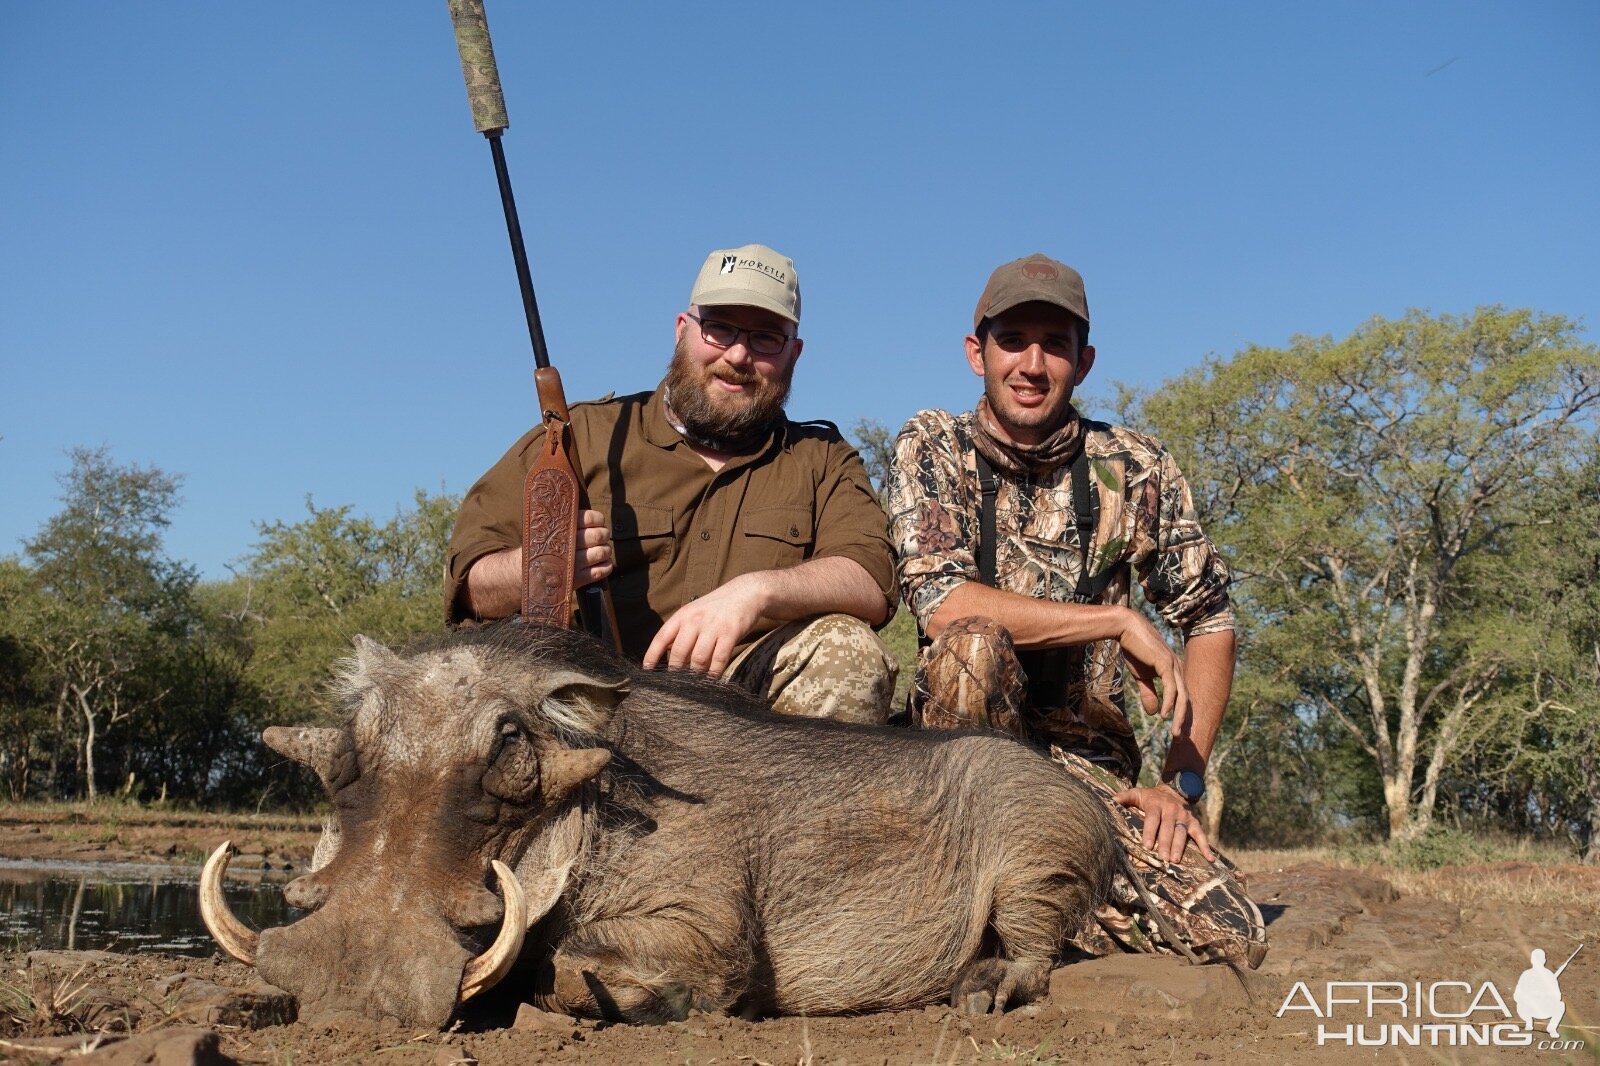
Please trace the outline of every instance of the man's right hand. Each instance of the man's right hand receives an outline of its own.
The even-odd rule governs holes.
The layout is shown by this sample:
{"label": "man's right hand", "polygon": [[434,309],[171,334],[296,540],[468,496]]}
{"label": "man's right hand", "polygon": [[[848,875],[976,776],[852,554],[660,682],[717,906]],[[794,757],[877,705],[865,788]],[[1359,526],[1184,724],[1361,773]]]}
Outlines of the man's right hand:
{"label": "man's right hand", "polygon": [[[1181,733],[1190,717],[1190,703],[1184,676],[1183,660],[1172,651],[1149,620],[1139,611],[1127,607],[1125,621],[1118,640],[1136,681],[1141,704],[1145,713],[1171,720],[1172,735]],[[1159,693],[1156,686],[1157,679],[1161,682]]]}
{"label": "man's right hand", "polygon": [[593,510],[586,510],[580,513],[574,569],[574,588],[580,588],[607,578],[614,571],[614,556],[609,529],[601,512]]}
{"label": "man's right hand", "polygon": [[[466,573],[467,606],[476,618],[487,620],[509,617],[520,610],[523,566],[522,548],[516,547],[489,554],[478,559]],[[586,509],[579,516],[573,571],[575,588],[586,586],[609,576],[614,571],[614,556],[609,529],[601,512]]]}

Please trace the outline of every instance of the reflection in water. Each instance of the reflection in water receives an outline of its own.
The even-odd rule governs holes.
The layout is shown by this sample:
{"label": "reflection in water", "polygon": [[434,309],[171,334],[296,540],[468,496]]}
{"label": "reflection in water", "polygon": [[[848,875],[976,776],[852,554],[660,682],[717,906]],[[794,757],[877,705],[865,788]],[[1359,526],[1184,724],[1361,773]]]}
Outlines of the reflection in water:
{"label": "reflection in water", "polygon": [[[95,949],[129,952],[156,951],[194,956],[209,956],[216,948],[200,917],[197,874],[189,870],[150,866],[81,865],[72,867],[0,861],[0,947],[9,950],[58,949],[78,950]],[[229,881],[224,892],[235,914],[255,928],[284,924],[303,914],[282,901],[282,883]]]}

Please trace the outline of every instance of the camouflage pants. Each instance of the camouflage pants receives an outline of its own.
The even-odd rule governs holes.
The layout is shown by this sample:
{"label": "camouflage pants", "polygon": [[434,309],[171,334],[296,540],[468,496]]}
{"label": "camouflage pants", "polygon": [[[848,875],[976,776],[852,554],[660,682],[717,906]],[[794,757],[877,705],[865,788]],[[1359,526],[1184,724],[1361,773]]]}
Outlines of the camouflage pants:
{"label": "camouflage pants", "polygon": [[[986,728],[1008,733],[1048,748],[1052,759],[1085,785],[1105,805],[1129,863],[1113,880],[1112,895],[1071,939],[1073,946],[1096,956],[1118,951],[1182,954],[1200,962],[1235,961],[1257,968],[1265,957],[1267,942],[1262,915],[1246,892],[1243,874],[1218,850],[1216,863],[1208,862],[1191,843],[1178,864],[1170,864],[1142,844],[1143,813],[1112,798],[1136,779],[1139,764],[1136,745],[1129,756],[1131,733],[1119,708],[1097,706],[1088,698],[1076,711],[1044,714],[1025,705],[1026,679],[1008,631],[990,620],[973,618],[954,621],[922,655],[911,696],[913,721],[926,728]],[[1097,741],[1083,735],[1093,722],[1121,720],[1123,730]]]}
{"label": "camouflage pants", "polygon": [[850,615],[830,614],[789,623],[761,637],[734,660],[727,675],[732,684],[768,698],[777,713],[880,725],[886,723],[898,673],[898,664],[887,647],[866,623]]}

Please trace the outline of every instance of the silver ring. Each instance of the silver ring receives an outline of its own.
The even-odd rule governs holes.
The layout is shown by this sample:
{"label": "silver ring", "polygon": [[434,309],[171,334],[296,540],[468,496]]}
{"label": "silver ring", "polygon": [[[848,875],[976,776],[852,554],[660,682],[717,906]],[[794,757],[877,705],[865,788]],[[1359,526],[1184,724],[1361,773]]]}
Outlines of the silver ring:
{"label": "silver ring", "polygon": [[1188,827],[1188,823],[1180,821],[1174,823],[1176,828],[1185,829],[1186,831]]}

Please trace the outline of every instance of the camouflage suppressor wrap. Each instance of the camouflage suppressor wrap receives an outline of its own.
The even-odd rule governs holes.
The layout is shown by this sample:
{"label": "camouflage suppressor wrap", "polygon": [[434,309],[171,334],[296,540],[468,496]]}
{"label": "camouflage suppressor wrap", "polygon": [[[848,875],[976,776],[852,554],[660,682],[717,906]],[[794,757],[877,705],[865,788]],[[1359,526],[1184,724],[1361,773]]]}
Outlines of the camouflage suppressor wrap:
{"label": "camouflage suppressor wrap", "polygon": [[509,124],[482,0],[447,0],[476,129],[486,134],[507,128]]}

